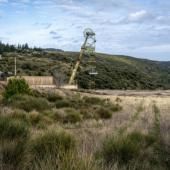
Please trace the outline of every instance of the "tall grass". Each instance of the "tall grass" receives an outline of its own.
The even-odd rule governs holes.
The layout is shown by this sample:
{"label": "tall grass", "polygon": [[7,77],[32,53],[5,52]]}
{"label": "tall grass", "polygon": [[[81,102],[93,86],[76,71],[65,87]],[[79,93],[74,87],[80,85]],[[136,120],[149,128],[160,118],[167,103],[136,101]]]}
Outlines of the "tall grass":
{"label": "tall grass", "polygon": [[65,108],[65,112],[66,114],[64,118],[63,117],[63,122],[66,123],[74,123],[78,122],[82,120],[82,116],[79,111],[76,110],[71,108],[67,108],[66,110]]}
{"label": "tall grass", "polygon": [[50,105],[46,99],[44,98],[37,97],[39,98],[37,98],[32,96],[24,95],[16,95],[12,97],[9,103],[11,105],[15,108],[23,109],[24,110],[28,112],[32,111],[33,110],[42,111],[50,109]]}
{"label": "tall grass", "polygon": [[29,130],[25,123],[26,122],[19,121],[14,119],[14,121],[12,118],[4,117],[0,117],[0,138],[1,140],[6,139],[12,140],[16,138],[18,139],[21,138],[26,138],[28,135]]}
{"label": "tall grass", "polygon": [[112,116],[113,111],[112,113],[111,110],[107,108],[100,107],[99,110],[98,108],[96,112],[99,117],[105,119],[110,119]]}
{"label": "tall grass", "polygon": [[102,158],[102,159],[106,165],[111,165],[117,162],[121,165],[130,165],[130,162],[135,162],[133,161],[144,159],[144,152],[154,143],[154,139],[150,136],[141,134],[142,133],[137,132],[133,132],[129,134],[124,136],[113,136],[106,139],[104,141],[100,152],[97,153],[97,157]]}
{"label": "tall grass", "polygon": [[29,130],[27,126],[27,124],[25,124],[25,122],[13,119],[14,118],[4,117],[0,117],[0,153],[2,166],[5,170],[8,166],[9,169],[17,169],[23,155],[23,153],[26,141],[28,139],[29,135]]}
{"label": "tall grass", "polygon": [[[23,169],[35,169],[35,170],[41,167],[42,166],[38,164],[38,162],[42,162],[40,163],[47,161],[51,158],[50,163],[54,163],[56,160],[60,161],[60,159],[63,159],[63,155],[72,150],[74,150],[75,146],[75,141],[74,137],[67,133],[63,131],[58,131],[51,130],[53,131],[46,131],[41,134],[37,135],[33,138],[28,141],[27,146],[25,152],[25,156],[23,160],[23,164],[22,165]],[[58,165],[59,164],[55,165],[58,166]]]}

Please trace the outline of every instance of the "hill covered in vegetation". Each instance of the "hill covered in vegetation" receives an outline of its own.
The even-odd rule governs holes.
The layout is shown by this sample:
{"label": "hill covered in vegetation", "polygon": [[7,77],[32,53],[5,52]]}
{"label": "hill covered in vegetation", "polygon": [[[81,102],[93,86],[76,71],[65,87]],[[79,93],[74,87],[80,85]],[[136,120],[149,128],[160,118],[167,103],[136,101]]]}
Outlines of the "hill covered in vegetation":
{"label": "hill covered in vegetation", "polygon": [[[164,62],[154,61],[143,59],[139,59],[127,56],[114,55],[110,55],[98,53],[96,55],[96,68],[99,75],[93,76],[89,76],[88,65],[88,56],[84,56],[76,78],[79,87],[87,89],[89,88],[104,89],[170,89],[170,62]],[[2,52],[2,58],[0,61],[0,72],[14,72],[14,57],[17,56],[17,69],[18,75],[54,75],[61,85],[67,83],[72,70],[79,55],[79,53],[77,52],[51,51],[47,51],[42,49],[31,49],[26,46],[26,48],[19,48],[20,46],[13,50],[12,51],[8,50]]]}

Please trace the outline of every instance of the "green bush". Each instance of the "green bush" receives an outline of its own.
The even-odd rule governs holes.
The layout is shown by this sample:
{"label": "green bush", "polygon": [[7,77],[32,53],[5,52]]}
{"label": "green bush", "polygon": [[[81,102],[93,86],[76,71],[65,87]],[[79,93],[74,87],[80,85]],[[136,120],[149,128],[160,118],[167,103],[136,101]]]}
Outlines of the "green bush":
{"label": "green bush", "polygon": [[64,116],[63,121],[65,123],[75,123],[81,121],[82,117],[82,116],[77,110],[70,108],[66,109],[65,110],[66,115]]}
{"label": "green bush", "polygon": [[100,107],[96,112],[99,117],[103,119],[108,119],[112,117],[112,113],[109,109],[102,107]]}
{"label": "green bush", "polygon": [[103,100],[99,98],[95,97],[90,97],[86,96],[82,98],[84,99],[83,100],[85,104],[90,105],[95,105],[100,104],[98,105],[103,104],[104,104],[105,100]]}
{"label": "green bush", "polygon": [[4,95],[5,99],[8,99],[17,94],[29,94],[30,92],[29,86],[24,79],[16,78],[12,78],[14,79],[10,79],[5,89]]}
{"label": "green bush", "polygon": [[1,168],[5,170],[8,169],[15,170],[13,169],[18,169],[18,167],[21,161],[24,151],[26,140],[27,139],[20,140],[14,139],[16,140],[6,140],[0,141],[0,147],[1,151],[0,149],[1,159]]}
{"label": "green bush", "polygon": [[94,112],[93,108],[88,108],[84,107],[86,108],[82,108],[81,107],[80,112],[84,119],[90,119],[95,117],[94,113],[95,115],[95,110]]}
{"label": "green bush", "polygon": [[35,89],[31,89],[30,95],[34,96],[35,97],[44,97],[44,94],[39,91]]}
{"label": "green bush", "polygon": [[69,134],[63,131],[59,132],[51,131],[46,131],[48,132],[44,132],[44,134],[38,136],[34,139],[31,140],[29,144],[28,144],[30,148],[29,152],[35,156],[39,155],[38,156],[39,158],[43,158],[47,156],[44,154],[50,154],[54,153],[54,154],[58,155],[60,151],[65,152],[69,151],[69,150],[74,148],[75,146],[75,141],[73,137]]}
{"label": "green bush", "polygon": [[27,113],[26,112],[22,110],[16,109],[17,110],[13,110],[15,111],[11,114],[7,116],[16,120],[19,120],[27,122]]}
{"label": "green bush", "polygon": [[56,103],[56,108],[60,108],[71,107],[71,103],[68,101],[64,99],[62,100],[61,100],[56,101],[55,105]]}
{"label": "green bush", "polygon": [[28,118],[29,122],[33,125],[36,125],[41,121],[42,117],[39,112],[33,111],[28,114]]}
{"label": "green bush", "polygon": [[25,122],[20,121],[13,118],[7,117],[0,117],[0,147],[1,165],[2,169],[19,169],[17,168],[20,162],[23,155],[23,153],[26,141],[28,139],[29,135],[29,130],[27,124],[25,124]]}
{"label": "green bush", "polygon": [[28,136],[29,132],[29,130],[27,124],[24,123],[26,122],[19,121],[12,118],[4,117],[0,117],[0,139],[7,139],[12,140],[16,138],[17,139],[22,138],[26,138]]}
{"label": "green bush", "polygon": [[142,157],[142,152],[144,152],[147,148],[148,147],[154,143],[154,140],[151,140],[151,137],[148,137],[148,135],[144,135],[138,132],[133,132],[125,136],[111,137],[106,139],[103,143],[102,149],[101,152],[98,153],[97,156],[101,157],[107,165],[117,162],[120,164],[126,164],[126,165],[134,160],[138,161],[137,160]]}
{"label": "green bush", "polygon": [[111,104],[107,107],[112,111],[114,112],[121,111],[122,110],[122,106],[121,106],[117,103],[118,104],[109,103]]}
{"label": "green bush", "polygon": [[37,97],[39,98],[37,98],[32,96],[24,95],[16,95],[12,97],[10,102],[8,103],[11,105],[16,108],[22,109],[28,112],[35,110],[40,111],[42,111],[50,109],[50,105],[46,99],[44,98]]}
{"label": "green bush", "polygon": [[23,169],[37,169],[33,166],[36,165],[38,161],[44,161],[48,159],[46,158],[52,158],[53,160],[62,159],[63,154],[65,154],[70,151],[75,149],[75,141],[74,137],[67,133],[63,131],[59,131],[59,132],[53,130],[51,131],[47,131],[43,133],[38,135],[32,139],[28,142],[27,147],[25,153],[26,154],[24,159],[23,160]]}
{"label": "green bush", "polygon": [[63,97],[54,93],[48,93],[47,98],[47,100],[51,102],[55,102],[59,100],[60,102],[63,98]]}

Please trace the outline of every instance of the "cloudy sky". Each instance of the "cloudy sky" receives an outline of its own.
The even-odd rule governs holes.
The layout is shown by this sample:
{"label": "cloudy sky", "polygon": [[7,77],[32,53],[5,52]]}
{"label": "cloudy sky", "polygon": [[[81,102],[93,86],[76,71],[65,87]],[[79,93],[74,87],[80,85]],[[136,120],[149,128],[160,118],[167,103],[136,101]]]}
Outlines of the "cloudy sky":
{"label": "cloudy sky", "polygon": [[0,40],[6,43],[10,43],[15,44],[28,42],[29,46],[51,47],[56,48],[60,48],[67,51],[77,51],[79,50],[84,38],[82,33],[84,29],[90,27],[95,31],[97,40],[96,49],[99,52],[114,54],[121,54],[130,55],[136,57],[147,58],[155,60],[170,60],[170,0],[0,0]]}

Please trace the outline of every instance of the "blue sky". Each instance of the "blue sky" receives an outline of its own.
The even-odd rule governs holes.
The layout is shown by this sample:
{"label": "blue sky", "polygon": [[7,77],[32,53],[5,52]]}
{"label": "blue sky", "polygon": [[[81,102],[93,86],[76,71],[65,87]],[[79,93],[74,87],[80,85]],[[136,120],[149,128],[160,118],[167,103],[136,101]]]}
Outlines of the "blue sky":
{"label": "blue sky", "polygon": [[96,51],[105,53],[130,55],[136,57],[146,58],[156,60],[170,60],[170,0],[0,0],[0,40],[4,42],[15,44],[28,42],[30,46],[50,47],[62,49],[68,51],[79,51],[79,50],[84,38],[82,33],[84,29],[90,27],[96,32],[97,45],[96,43]]}

